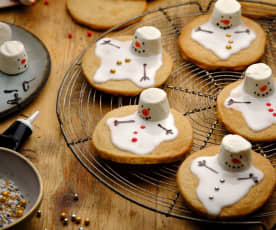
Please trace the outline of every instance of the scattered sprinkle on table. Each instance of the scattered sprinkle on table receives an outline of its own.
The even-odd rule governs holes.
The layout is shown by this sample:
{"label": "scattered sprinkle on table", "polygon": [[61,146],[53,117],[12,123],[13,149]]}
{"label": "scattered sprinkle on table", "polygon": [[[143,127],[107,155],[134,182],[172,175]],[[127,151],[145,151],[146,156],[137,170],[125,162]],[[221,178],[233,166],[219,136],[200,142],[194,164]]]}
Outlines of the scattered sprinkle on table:
{"label": "scattered sprinkle on table", "polygon": [[68,38],[72,38],[72,33],[68,33]]}
{"label": "scattered sprinkle on table", "polygon": [[88,37],[91,37],[92,33],[92,31],[88,30],[87,33]]}
{"label": "scattered sprinkle on table", "polygon": [[50,3],[48,2],[50,1],[46,0],[44,2],[45,5],[48,5]]}

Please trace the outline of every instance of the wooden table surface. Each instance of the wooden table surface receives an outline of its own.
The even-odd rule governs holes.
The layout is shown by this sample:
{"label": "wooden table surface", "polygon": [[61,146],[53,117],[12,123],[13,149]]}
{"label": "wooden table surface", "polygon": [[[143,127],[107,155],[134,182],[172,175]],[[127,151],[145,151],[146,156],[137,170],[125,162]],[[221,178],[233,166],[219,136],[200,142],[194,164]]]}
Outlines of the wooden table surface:
{"label": "wooden table surface", "polygon": [[[64,227],[59,219],[60,212],[75,213],[83,218],[89,217],[91,221],[90,226],[83,228],[96,230],[103,229],[119,229],[126,230],[135,229],[166,230],[190,229],[194,230],[207,228],[200,224],[167,217],[148,210],[130,202],[116,194],[93,177],[78,161],[67,146],[60,130],[56,114],[56,102],[58,90],[66,72],[74,60],[80,53],[99,33],[94,30],[91,37],[87,36],[88,28],[76,24],[67,13],[64,0],[49,0],[49,5],[44,5],[42,0],[32,7],[16,7],[0,10],[0,20],[22,26],[38,36],[44,43],[49,50],[52,62],[52,67],[49,80],[37,98],[24,110],[0,122],[0,132],[4,131],[12,122],[23,115],[28,116],[38,109],[41,113],[34,123],[34,132],[20,152],[32,161],[38,169],[43,179],[44,193],[43,200],[40,207],[42,214],[40,218],[34,216],[24,223],[13,228],[18,230],[63,229],[79,229],[80,225],[70,223]],[[169,1],[156,0],[149,3],[150,8],[168,4]],[[79,194],[79,201],[73,201],[73,193]],[[271,218],[269,225],[276,221],[276,218]],[[212,226],[212,229],[220,229],[222,226]],[[68,33],[72,33],[72,39],[67,38]],[[259,227],[248,227],[248,229],[259,229]],[[244,226],[238,226],[237,229],[245,229]],[[269,2],[275,2],[275,0],[265,0]],[[207,2],[202,0],[203,4]]]}

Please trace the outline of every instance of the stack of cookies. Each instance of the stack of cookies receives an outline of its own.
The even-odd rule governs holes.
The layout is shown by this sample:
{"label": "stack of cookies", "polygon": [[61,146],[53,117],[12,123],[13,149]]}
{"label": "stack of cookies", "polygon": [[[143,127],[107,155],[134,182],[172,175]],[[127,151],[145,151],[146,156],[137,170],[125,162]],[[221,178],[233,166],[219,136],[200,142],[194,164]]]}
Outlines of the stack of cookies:
{"label": "stack of cookies", "polygon": [[[220,146],[212,147],[190,154],[180,167],[177,176],[177,183],[181,193],[188,204],[199,214],[214,218],[228,218],[244,216],[256,210],[266,202],[273,192],[276,182],[275,170],[268,160],[251,150],[251,141],[276,141],[276,106],[275,81],[270,67],[263,63],[255,63],[264,55],[266,39],[265,33],[259,24],[248,18],[241,16],[241,7],[239,2],[235,0],[218,0],[215,4],[212,14],[200,16],[189,23],[183,28],[178,40],[179,49],[183,58],[206,70],[244,70],[244,80],[231,84],[221,91],[217,101],[217,113],[219,120],[225,124],[226,129],[235,134],[225,135]],[[113,110],[105,115],[96,126],[92,139],[92,143],[100,156],[105,159],[120,163],[131,164],[152,164],[173,162],[183,158],[191,149],[193,138],[193,129],[187,118],[169,106],[166,92],[158,88],[164,84],[170,75],[173,68],[173,60],[162,46],[161,33],[157,28],[150,26],[145,26],[137,29],[133,36],[106,37],[99,40],[87,50],[82,60],[82,70],[83,74],[92,87],[109,94],[115,95],[130,96],[140,95],[139,105],[125,106]],[[68,0],[68,9],[73,4],[75,0]],[[142,4],[143,0],[134,2]],[[97,7],[103,6],[104,2]]]}

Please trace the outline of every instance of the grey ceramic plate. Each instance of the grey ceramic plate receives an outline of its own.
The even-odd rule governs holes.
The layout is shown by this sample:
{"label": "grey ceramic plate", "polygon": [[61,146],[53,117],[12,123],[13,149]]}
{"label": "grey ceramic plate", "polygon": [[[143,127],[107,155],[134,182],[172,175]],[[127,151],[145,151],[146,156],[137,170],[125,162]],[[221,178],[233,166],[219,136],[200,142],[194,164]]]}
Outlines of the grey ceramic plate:
{"label": "grey ceramic plate", "polygon": [[24,220],[28,217],[31,216],[38,207],[42,199],[43,189],[41,178],[37,170],[30,161],[15,151],[4,148],[0,148],[0,178],[8,180],[14,182],[24,196],[27,202],[26,208],[23,216],[13,223],[1,229],[5,229],[15,225]]}
{"label": "grey ceramic plate", "polygon": [[12,40],[18,40],[24,43],[25,48],[27,52],[29,60],[29,68],[23,73],[16,75],[7,75],[1,72],[0,73],[0,118],[10,115],[12,113],[20,110],[30,103],[37,95],[40,91],[48,79],[50,73],[51,63],[49,52],[40,39],[28,31],[20,27],[10,24],[12,31]]}

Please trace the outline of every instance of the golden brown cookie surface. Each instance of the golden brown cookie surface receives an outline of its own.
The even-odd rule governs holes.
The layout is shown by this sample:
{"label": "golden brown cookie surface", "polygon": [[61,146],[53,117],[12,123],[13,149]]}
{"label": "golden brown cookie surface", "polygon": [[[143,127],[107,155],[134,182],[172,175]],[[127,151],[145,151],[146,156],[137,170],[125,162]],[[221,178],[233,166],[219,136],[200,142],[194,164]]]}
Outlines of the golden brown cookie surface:
{"label": "golden brown cookie surface", "polygon": [[249,140],[254,141],[272,141],[276,140],[276,126],[275,124],[263,130],[259,131],[254,131],[248,127],[245,120],[244,119],[241,112],[238,111],[231,108],[229,109],[224,106],[224,103],[226,99],[230,96],[231,91],[235,88],[240,84],[241,84],[241,80],[236,82],[232,83],[224,88],[220,93],[217,99],[217,115],[219,120],[225,125],[226,129],[230,131],[231,132],[238,134]]}
{"label": "golden brown cookie surface", "polygon": [[[101,60],[95,54],[95,45],[92,45],[86,52],[82,59],[82,70],[85,77],[91,86],[101,91],[111,94],[116,95],[120,95],[131,96],[138,95],[141,91],[146,88],[139,88],[136,84],[129,80],[111,80],[101,83],[96,83],[93,79],[95,74],[101,63]],[[163,57],[162,58],[162,65],[157,72],[155,76],[155,83],[153,87],[158,87],[165,83],[171,73],[173,64],[171,59],[167,52],[163,48],[162,53]],[[127,41],[132,39],[132,36],[121,36],[118,37],[113,38],[120,41]]]}
{"label": "golden brown cookie surface", "polygon": [[[227,218],[238,217],[246,215],[253,212],[262,206],[269,198],[272,195],[276,181],[276,172],[268,160],[263,157],[259,154],[252,152],[252,162],[255,167],[260,170],[264,173],[264,177],[259,183],[252,187],[248,193],[240,200],[232,205],[223,208],[217,218]],[[177,173],[177,184],[183,197],[188,204],[197,212],[202,215],[209,216],[206,210],[197,196],[196,191],[199,181],[196,175],[193,174],[190,169],[190,166],[193,160],[199,157],[204,156],[212,156],[218,153],[220,149],[220,146],[211,146],[213,147],[206,148],[190,155],[181,165]]]}
{"label": "golden brown cookie surface", "polygon": [[[90,27],[97,30],[105,30],[110,28],[146,11],[147,3],[145,0],[85,0],[67,0],[67,8],[70,14],[75,21],[79,23]],[[133,20],[130,24],[135,22]]]}
{"label": "golden brown cookie surface", "polygon": [[191,33],[193,29],[205,23],[209,20],[210,15],[204,15],[200,16],[189,23],[182,29],[181,34],[178,40],[178,43],[182,57],[186,60],[188,60],[194,63],[200,67],[204,69],[213,70],[218,69],[222,69],[243,70],[249,65],[256,62],[263,56],[265,49],[266,38],[265,33],[259,24],[258,24],[252,20],[245,17],[241,17],[245,25],[255,31],[257,38],[250,44],[249,48],[243,49],[239,52],[231,55],[227,60],[223,60],[218,57],[211,51],[205,48],[191,38]]}
{"label": "golden brown cookie surface", "polygon": [[121,150],[114,146],[111,141],[110,132],[109,128],[106,124],[106,119],[113,117],[120,117],[128,115],[137,111],[138,106],[125,106],[120,108],[113,110],[104,116],[104,117],[97,125],[94,131],[92,139],[92,143],[101,157],[110,160],[120,163],[135,164],[146,164],[167,163],[172,162],[178,160],[183,157],[184,154],[189,151],[192,145],[192,140],[193,132],[192,127],[188,119],[178,112],[172,109],[171,110],[174,117],[176,127],[178,130],[178,136],[174,139],[170,141],[164,141],[154,149],[152,153],[144,155],[137,155],[133,153]]}

